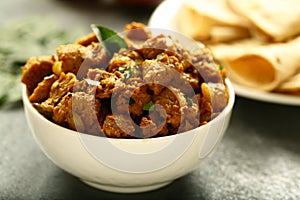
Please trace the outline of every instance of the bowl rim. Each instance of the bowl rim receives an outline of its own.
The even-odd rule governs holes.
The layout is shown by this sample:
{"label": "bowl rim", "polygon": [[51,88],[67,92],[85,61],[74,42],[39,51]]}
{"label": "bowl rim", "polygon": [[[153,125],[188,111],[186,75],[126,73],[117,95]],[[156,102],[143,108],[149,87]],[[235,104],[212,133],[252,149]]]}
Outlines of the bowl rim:
{"label": "bowl rim", "polygon": [[176,134],[172,135],[163,136],[150,138],[116,138],[104,137],[96,135],[88,134],[76,131],[59,125],[51,121],[46,118],[36,110],[30,102],[29,103],[28,92],[26,86],[23,82],[22,85],[22,95],[23,105],[28,108],[31,112],[32,113],[37,116],[44,122],[48,124],[57,128],[65,129],[66,132],[61,133],[63,134],[74,135],[84,134],[85,136],[96,137],[100,139],[108,139],[114,141],[130,142],[135,141],[152,141],[170,139],[179,135],[183,135],[188,134],[192,131],[194,131],[198,129],[202,129],[207,126],[210,126],[210,124],[215,123],[220,120],[222,120],[222,116],[225,115],[225,116],[232,111],[234,105],[235,99],[235,92],[232,84],[229,78],[227,76],[225,79],[225,85],[227,86],[227,90],[229,95],[228,102],[226,106],[223,110],[218,116],[207,123],[191,130]]}

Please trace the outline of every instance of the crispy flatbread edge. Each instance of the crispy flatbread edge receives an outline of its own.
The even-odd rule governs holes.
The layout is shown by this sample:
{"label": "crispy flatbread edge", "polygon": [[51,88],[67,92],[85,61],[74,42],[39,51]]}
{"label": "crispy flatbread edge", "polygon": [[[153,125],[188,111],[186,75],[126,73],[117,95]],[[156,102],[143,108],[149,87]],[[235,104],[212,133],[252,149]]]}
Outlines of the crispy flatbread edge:
{"label": "crispy flatbread edge", "polygon": [[300,95],[300,72],[296,74],[280,84],[280,85],[274,90],[278,92],[293,93],[299,93]]}
{"label": "crispy flatbread edge", "polygon": [[[285,23],[280,22],[276,23],[276,21],[272,21],[272,17],[269,12],[259,14],[256,8],[255,10],[255,5],[249,6],[248,9],[242,7],[243,3],[253,3],[253,1],[243,1],[243,2],[235,0],[227,0],[228,5],[233,11],[249,20],[253,26],[255,34],[263,37],[270,42],[284,42],[290,40],[300,34],[299,18],[300,16],[299,10],[299,6],[293,6],[293,3],[289,4],[293,9],[288,9],[288,16],[281,16],[286,18]],[[275,18],[278,17],[278,12],[274,11]],[[272,7],[272,5],[268,5],[268,7]],[[276,3],[275,1],[270,4]]]}
{"label": "crispy flatbread edge", "polygon": [[197,9],[193,7],[188,4],[183,4],[181,8],[179,9],[178,14],[180,16],[178,19],[179,21],[178,30],[199,41],[206,43],[228,42],[230,41],[247,38],[251,37],[251,31],[247,28],[249,27],[247,22],[243,23],[231,23],[225,22],[220,19],[217,19],[213,16],[207,15],[207,13],[200,13]]}
{"label": "crispy flatbread edge", "polygon": [[239,44],[234,46],[228,45],[210,47],[216,60],[222,64],[226,69],[228,77],[232,79],[233,81],[246,86],[266,91],[271,91],[277,88],[281,83],[289,78],[297,72],[300,68],[300,46],[292,42],[288,44],[264,45],[247,45],[250,47],[243,46]]}

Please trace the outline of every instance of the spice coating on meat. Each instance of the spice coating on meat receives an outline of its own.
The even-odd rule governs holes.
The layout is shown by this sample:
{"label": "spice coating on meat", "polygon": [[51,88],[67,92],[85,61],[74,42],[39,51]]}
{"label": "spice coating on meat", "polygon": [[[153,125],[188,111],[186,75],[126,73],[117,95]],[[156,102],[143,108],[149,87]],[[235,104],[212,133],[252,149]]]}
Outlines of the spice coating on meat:
{"label": "spice coating on meat", "polygon": [[167,53],[169,55],[175,55],[177,52],[177,47],[175,42],[170,36],[166,36],[162,34],[159,35],[154,37],[147,40],[142,46],[142,50],[143,56],[147,59],[154,59],[158,56],[157,55],[162,53],[163,52]]}
{"label": "spice coating on meat", "polygon": [[125,35],[124,39],[128,45],[128,48],[131,49],[137,49],[148,39],[152,37],[152,34],[150,30],[143,24],[142,23],[132,22],[132,23],[125,25],[124,29],[125,33]]}
{"label": "spice coating on meat", "polygon": [[70,92],[64,96],[57,106],[56,105],[53,111],[53,121],[57,123],[62,125],[67,124],[68,127],[74,130],[84,133],[95,134],[99,134],[101,130],[98,120],[97,116],[101,106],[101,102],[92,95],[87,94],[83,92],[70,93]]}
{"label": "spice coating on meat", "polygon": [[70,72],[77,74],[78,77],[81,78],[85,75],[89,68],[92,68],[99,67],[105,64],[107,59],[107,54],[100,44],[98,43],[94,43],[94,42],[89,45],[85,47],[79,44],[73,44],[63,45],[57,48],[57,52],[58,60],[62,62],[61,71],[65,73]]}
{"label": "spice coating on meat", "polygon": [[112,104],[115,108],[116,112],[121,113],[129,113],[134,116],[138,116],[143,114],[144,113],[143,106],[147,104],[151,99],[151,96],[148,91],[148,85],[144,84],[142,80],[139,78],[133,78],[128,81],[129,82],[124,83],[122,82],[118,83],[114,89],[114,93],[115,95],[112,99]]}
{"label": "spice coating on meat", "polygon": [[75,75],[71,73],[66,73],[68,74],[61,73],[61,74],[57,80],[53,83],[50,90],[49,97],[49,98],[40,104],[41,108],[48,112],[53,112],[53,109],[65,95],[73,90],[74,82],[75,84],[76,79]]}
{"label": "spice coating on meat", "polygon": [[[30,101],[38,111],[50,120],[62,126],[84,133],[116,138],[145,138],[165,136],[184,132],[205,124],[212,120],[222,112],[228,103],[228,92],[224,82],[226,75],[225,71],[215,64],[210,51],[201,45],[197,45],[190,50],[180,45],[172,36],[161,34],[153,36],[150,30],[143,24],[134,22],[125,26],[125,35],[122,39],[128,45],[113,53],[109,52],[98,40],[95,33],[80,38],[73,44],[63,45],[57,48],[56,55],[47,57],[36,57],[28,60],[27,64],[23,67],[23,75],[22,80],[27,86]],[[38,75],[31,80],[31,76],[35,73]]]}
{"label": "spice coating on meat", "polygon": [[54,82],[58,79],[58,77],[54,75],[49,76],[51,77],[45,77],[43,81],[42,80],[34,90],[33,92],[29,97],[30,102],[35,103],[40,103],[44,101],[49,98],[51,87]]}
{"label": "spice coating on meat", "polygon": [[144,24],[135,22],[132,22],[132,23],[125,25],[124,29],[126,33],[126,37],[129,39],[136,41],[145,41],[150,38],[151,38],[152,34],[151,33]]}
{"label": "spice coating on meat", "polygon": [[226,88],[223,84],[219,83],[213,83],[209,82],[211,83],[203,83],[202,86],[201,85],[203,95],[206,101],[210,102],[210,103],[212,106],[213,112],[215,112],[216,113],[221,111],[226,107],[227,103],[227,98],[228,100]]}
{"label": "spice coating on meat", "polygon": [[97,42],[98,40],[95,33],[91,33],[89,34],[81,37],[74,43],[79,44],[83,46],[87,46],[94,42]]}
{"label": "spice coating on meat", "polygon": [[142,136],[143,138],[147,138],[155,136],[164,136],[168,134],[169,132],[166,124],[158,123],[157,124],[157,120],[149,119],[147,117],[143,117],[141,121],[140,125]]}
{"label": "spice coating on meat", "polygon": [[[122,138],[130,138],[132,137],[135,130],[135,129],[132,125],[131,121],[127,118],[122,115],[115,116],[111,115],[107,115],[105,121],[104,119],[103,130],[104,132],[107,137]],[[125,130],[119,127],[126,127],[127,132],[126,133],[123,131]]]}
{"label": "spice coating on meat", "polygon": [[192,68],[196,70],[200,75],[203,80],[203,82],[210,82],[219,83],[223,83],[223,77],[221,72],[218,68],[217,70],[218,65],[215,64],[211,53],[207,48],[202,48],[202,53],[200,53],[197,51],[192,51],[190,57],[192,65],[193,65]]}
{"label": "spice coating on meat", "polygon": [[90,68],[105,68],[108,57],[107,53],[106,52],[100,43],[94,43],[94,42],[85,48],[84,53],[83,59],[84,57],[83,66],[80,67],[85,69],[84,70],[80,69],[81,73],[86,74],[87,70]]}
{"label": "spice coating on meat", "polygon": [[158,95],[164,88],[168,86],[173,82],[180,77],[177,71],[173,70],[166,65],[167,64],[155,62],[154,60],[146,60],[143,64],[143,77],[145,81],[145,82],[149,84],[149,88],[153,91],[154,95]]}
{"label": "spice coating on meat", "polygon": [[63,45],[57,48],[56,52],[59,60],[62,61],[62,72],[67,73],[67,72],[71,72],[75,74],[77,73],[81,65],[84,60],[84,52],[86,47],[83,46],[78,44],[70,44],[66,45]]}
{"label": "spice coating on meat", "polygon": [[51,56],[37,56],[39,57],[34,57],[30,58],[27,62],[22,68],[22,76],[21,80],[26,86],[29,93],[32,93],[40,81],[41,82],[44,78],[46,76],[48,76],[52,74],[52,67],[54,63],[55,59]]}
{"label": "spice coating on meat", "polygon": [[87,79],[85,80],[89,80],[91,81],[96,85],[97,85],[96,93],[96,97],[101,98],[110,98],[112,94],[114,88],[118,81],[121,77],[121,74],[117,72],[115,73],[111,73],[104,70],[96,69],[90,69],[87,74]]}
{"label": "spice coating on meat", "polygon": [[187,97],[179,90],[175,88],[165,88],[159,95],[154,97],[153,99],[153,103],[155,104],[159,104],[165,109],[166,115],[166,123],[171,125],[174,128],[180,128],[180,131],[190,130],[192,126],[194,128],[198,126],[199,124],[198,108],[197,104]]}

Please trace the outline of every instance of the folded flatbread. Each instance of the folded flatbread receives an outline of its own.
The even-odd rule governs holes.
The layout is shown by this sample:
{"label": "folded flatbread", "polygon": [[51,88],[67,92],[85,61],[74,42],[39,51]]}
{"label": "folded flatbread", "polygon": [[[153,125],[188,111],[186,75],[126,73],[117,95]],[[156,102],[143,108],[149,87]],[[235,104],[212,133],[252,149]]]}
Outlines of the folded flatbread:
{"label": "folded flatbread", "polygon": [[227,5],[226,0],[185,0],[179,12],[179,27],[180,31],[186,34],[195,39],[205,43],[208,42],[212,43],[230,41],[249,37],[250,35],[248,27],[249,27],[249,22],[245,18],[234,13]]}
{"label": "folded flatbread", "polygon": [[247,0],[243,1],[239,0],[228,0],[229,6],[237,13],[246,18],[250,21],[261,31],[274,41],[278,42],[283,41],[300,34],[300,0]]}
{"label": "folded flatbread", "polygon": [[263,45],[256,43],[244,43],[233,45],[220,45],[210,46],[210,47],[215,58],[226,68],[229,79],[230,78],[235,82],[250,87],[262,90],[269,91],[276,89],[279,85],[292,76],[295,75],[300,68],[300,36],[299,38],[289,42]]}
{"label": "folded flatbread", "polygon": [[276,91],[280,92],[293,93],[300,93],[300,72],[295,75],[291,77],[279,85],[277,89],[276,87]]}

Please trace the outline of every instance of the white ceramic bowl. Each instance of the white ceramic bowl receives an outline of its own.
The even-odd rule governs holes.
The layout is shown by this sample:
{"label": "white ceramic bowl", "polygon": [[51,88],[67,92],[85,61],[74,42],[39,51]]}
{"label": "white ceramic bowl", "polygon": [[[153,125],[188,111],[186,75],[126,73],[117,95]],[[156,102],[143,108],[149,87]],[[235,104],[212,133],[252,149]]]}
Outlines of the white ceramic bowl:
{"label": "white ceramic bowl", "polygon": [[25,85],[23,88],[23,100],[26,117],[35,139],[44,153],[58,166],[69,173],[77,177],[87,184],[102,190],[125,193],[150,191],[164,186],[170,183],[174,180],[187,174],[197,167],[212,151],[220,141],[228,125],[233,107],[235,98],[233,87],[227,78],[226,83],[229,89],[229,102],[227,106],[221,114],[207,124],[186,132],[176,135],[145,139],[117,139],[93,136],[76,132],[62,127],[53,123],[42,116],[29,102]]}

